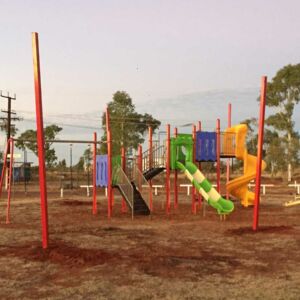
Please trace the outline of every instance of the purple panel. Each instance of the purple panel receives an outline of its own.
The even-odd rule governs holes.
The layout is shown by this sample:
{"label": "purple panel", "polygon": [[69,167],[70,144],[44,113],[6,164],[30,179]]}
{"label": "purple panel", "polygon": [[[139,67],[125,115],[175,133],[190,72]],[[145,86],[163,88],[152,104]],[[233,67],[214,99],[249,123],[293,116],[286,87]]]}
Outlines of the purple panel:
{"label": "purple panel", "polygon": [[105,187],[107,187],[108,179],[108,160],[107,155],[97,155],[96,158],[96,186]]}
{"label": "purple panel", "polygon": [[196,134],[196,161],[216,161],[217,157],[216,156],[216,132],[212,132],[198,131]]}

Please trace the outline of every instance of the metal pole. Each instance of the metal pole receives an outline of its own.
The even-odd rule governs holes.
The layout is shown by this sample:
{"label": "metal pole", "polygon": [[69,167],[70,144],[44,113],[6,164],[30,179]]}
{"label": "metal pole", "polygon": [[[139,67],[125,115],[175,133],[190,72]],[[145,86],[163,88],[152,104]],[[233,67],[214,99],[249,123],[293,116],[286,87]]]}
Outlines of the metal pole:
{"label": "metal pole", "polygon": [[[153,133],[152,128],[150,125],[148,129],[149,141],[149,169],[152,169],[153,165]],[[150,178],[149,183],[150,188],[149,193],[149,201],[150,211],[153,211],[153,202],[152,185],[152,181]]]}
{"label": "metal pole", "polygon": [[42,245],[44,249],[48,248],[48,218],[47,199],[46,176],[45,157],[44,140],[44,136],[43,127],[44,129],[43,120],[42,98],[41,81],[40,69],[39,48],[39,44],[38,33],[32,33],[33,62],[35,90],[36,110],[37,137],[38,150],[39,172],[40,193],[41,209],[42,233]]}
{"label": "metal pole", "polygon": [[220,194],[220,119],[217,119],[216,134],[216,139],[217,139],[216,143],[217,165],[216,171],[217,177],[217,190]]}
{"label": "metal pole", "polygon": [[9,146],[9,142],[7,142],[5,150],[4,159],[3,164],[1,177],[0,184],[0,198],[2,194],[2,190],[3,182],[5,177],[7,165],[7,157]]}
{"label": "metal pole", "polygon": [[167,124],[166,130],[167,132],[167,139],[166,144],[167,142],[166,149],[167,156],[166,167],[166,213],[169,214],[170,212],[170,124]]}
{"label": "metal pole", "polygon": [[113,198],[112,191],[112,156],[111,137],[111,133],[109,129],[107,132],[107,151],[108,159],[108,218],[111,218],[112,214],[112,196]]}
{"label": "metal pole", "polygon": [[257,155],[256,174],[255,189],[255,193],[253,223],[253,229],[255,232],[258,228],[259,216],[259,211],[260,191],[261,179],[262,157],[262,153],[264,133],[265,108],[266,100],[267,81],[267,77],[263,76],[261,79],[261,86],[260,105],[259,128],[258,136]]}
{"label": "metal pole", "polygon": [[24,148],[23,154],[24,156],[24,162],[23,169],[24,175],[23,173],[24,179],[24,190],[26,196],[27,194],[27,181],[26,174],[27,158],[27,152],[25,146]]}
{"label": "metal pole", "polygon": [[[199,209],[201,206],[202,200],[202,196],[200,192],[198,193],[199,205]],[[201,121],[198,121],[197,130],[197,131],[201,131]],[[201,170],[201,162],[198,162],[198,169]],[[197,150],[197,146],[198,146],[196,143],[196,148]],[[196,141],[197,143],[197,139],[196,137]]]}
{"label": "metal pole", "polygon": [[87,185],[89,188],[90,182],[90,172],[91,158],[90,160],[91,151],[90,146],[92,145],[88,145],[88,157],[87,172]]}
{"label": "metal pole", "polygon": [[[196,190],[193,184],[192,189],[192,213],[195,214],[197,213],[196,200]],[[193,154],[192,159],[194,164],[195,162],[195,154],[196,146],[195,148],[196,138],[196,127],[197,126],[193,125],[192,130],[193,146]]]}
{"label": "metal pole", "polygon": [[[121,149],[121,160],[123,172],[126,174],[126,160],[125,149],[123,146]],[[121,212],[124,213],[127,211],[126,202],[125,198],[122,196],[121,208]]]}
{"label": "metal pole", "polygon": [[72,164],[72,146],[74,145],[70,144],[70,174],[71,188],[72,191],[73,187],[73,179]]}
{"label": "metal pole", "polygon": [[14,157],[13,159],[14,151],[14,143],[13,139],[9,139],[9,144],[10,142],[11,148],[10,157],[8,179],[9,177],[8,186],[8,198],[7,203],[6,220],[6,224],[9,224],[10,222],[10,211],[11,193],[11,188],[14,174],[13,173],[13,163]]}
{"label": "metal pole", "polygon": [[[174,209],[177,209],[178,207],[178,171],[179,170],[175,169],[174,174]],[[178,135],[178,130],[176,126],[174,129],[174,137],[176,138]]]}
{"label": "metal pole", "polygon": [[94,215],[97,214],[97,193],[96,180],[97,172],[96,165],[97,147],[97,134],[98,133],[94,132],[93,137],[94,137],[93,152],[93,204],[92,211]]}
{"label": "metal pole", "polygon": [[[228,185],[228,183],[230,179],[230,158],[227,158],[226,167],[226,182]],[[231,115],[232,107],[230,102],[228,105],[228,123],[227,125],[229,129],[231,126]],[[226,188],[226,199],[229,199],[229,193]]]}

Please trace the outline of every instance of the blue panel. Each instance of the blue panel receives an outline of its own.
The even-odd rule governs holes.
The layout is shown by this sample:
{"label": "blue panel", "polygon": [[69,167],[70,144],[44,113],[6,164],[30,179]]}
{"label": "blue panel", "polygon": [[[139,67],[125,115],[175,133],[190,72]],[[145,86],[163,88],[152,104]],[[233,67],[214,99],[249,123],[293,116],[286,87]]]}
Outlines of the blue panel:
{"label": "blue panel", "polygon": [[217,160],[216,149],[216,132],[210,132],[198,131],[196,134],[196,161],[215,161]]}
{"label": "blue panel", "polygon": [[107,187],[108,179],[108,159],[107,155],[97,155],[96,158],[96,186],[105,187]]}

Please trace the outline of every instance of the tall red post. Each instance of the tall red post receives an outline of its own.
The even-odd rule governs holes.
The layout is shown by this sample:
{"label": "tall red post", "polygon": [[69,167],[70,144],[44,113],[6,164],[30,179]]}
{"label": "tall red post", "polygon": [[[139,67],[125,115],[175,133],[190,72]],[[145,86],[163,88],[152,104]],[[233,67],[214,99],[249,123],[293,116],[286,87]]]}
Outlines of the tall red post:
{"label": "tall red post", "polygon": [[[196,190],[193,184],[192,189],[192,213],[195,214],[197,213],[196,200]],[[193,163],[195,163],[195,159],[196,141],[196,127],[197,126],[193,125],[192,130],[193,146]]]}
{"label": "tall red post", "polygon": [[[202,201],[202,196],[200,192],[199,192],[198,196],[199,202],[199,208],[200,208]],[[198,121],[197,130],[200,131],[201,131],[202,127],[201,129],[201,121]],[[201,170],[201,162],[198,162],[198,169]]]}
{"label": "tall red post", "polygon": [[[227,158],[226,167],[226,183],[228,183],[230,179],[230,158]],[[231,126],[231,115],[232,107],[230,102],[228,105],[228,123],[227,125],[229,129]],[[229,199],[229,193],[226,189],[226,199]]]}
{"label": "tall red post", "polygon": [[2,189],[3,183],[5,176],[6,169],[7,165],[7,154],[9,153],[8,149],[9,151],[10,143],[8,139],[4,154],[2,171],[0,183],[0,198],[2,194]]}
{"label": "tall red post", "polygon": [[267,78],[268,77],[264,76],[261,79],[261,86],[260,105],[259,128],[258,135],[257,158],[256,170],[255,193],[254,209],[253,226],[253,230],[255,231],[258,229],[259,215],[260,190],[261,180],[262,156],[263,144],[264,134],[264,130],[265,110],[266,98],[267,82]]}
{"label": "tall red post", "polygon": [[35,97],[36,109],[37,140],[38,151],[39,173],[40,194],[41,210],[42,236],[42,246],[44,249],[48,248],[48,217],[47,198],[46,175],[45,160],[44,137],[44,133],[42,100],[41,77],[40,69],[39,42],[38,33],[34,32],[32,35],[33,65],[34,73]]}
{"label": "tall red post", "polygon": [[216,171],[217,179],[217,190],[220,194],[220,119],[217,119],[216,132],[216,139],[217,139],[216,143],[216,147],[217,163]]}
{"label": "tall red post", "polygon": [[[122,168],[124,172],[125,174],[126,172],[126,162],[125,149],[123,146],[121,149],[121,160]],[[127,211],[126,202],[124,197],[122,195],[121,210],[123,213]]]}
{"label": "tall red post", "polygon": [[96,159],[97,153],[97,134],[98,133],[94,132],[93,137],[94,137],[93,150],[93,204],[92,211],[94,215],[97,214],[97,189],[96,185],[97,167]]}
{"label": "tall red post", "polygon": [[[138,168],[141,173],[143,172],[143,159],[142,146],[140,145],[138,145]],[[138,187],[140,191],[142,188],[142,181],[140,177],[138,177],[139,178]]]}
{"label": "tall red post", "polygon": [[107,132],[107,148],[108,166],[108,206],[108,217],[109,219],[112,215],[112,201],[113,196],[112,191],[112,145],[111,136],[111,132],[109,129]]}
{"label": "tall red post", "polygon": [[142,149],[142,145],[138,145],[138,168],[140,171],[141,173],[143,169],[143,160]]}
{"label": "tall red post", "polygon": [[13,181],[13,169],[14,151],[14,141],[11,137],[11,139],[9,139],[11,153],[10,151],[9,175],[8,180],[9,178],[8,185],[8,198],[7,203],[6,220],[6,224],[9,224],[10,222],[10,211],[11,193],[11,188]]}
{"label": "tall red post", "polygon": [[[178,207],[178,171],[179,170],[175,169],[174,174],[174,208],[177,209]],[[174,137],[176,138],[178,134],[178,130],[176,126],[174,129]]]}
{"label": "tall red post", "polygon": [[[148,132],[149,138],[148,142],[150,143],[148,145],[149,149],[149,168],[150,170],[153,166],[153,131],[151,126],[149,126]],[[152,185],[152,181],[150,178],[149,183],[150,187],[149,196],[149,201],[150,211],[153,211],[153,202]]]}
{"label": "tall red post", "polygon": [[167,133],[166,150],[166,213],[169,214],[170,212],[170,124],[168,124],[166,128]]}

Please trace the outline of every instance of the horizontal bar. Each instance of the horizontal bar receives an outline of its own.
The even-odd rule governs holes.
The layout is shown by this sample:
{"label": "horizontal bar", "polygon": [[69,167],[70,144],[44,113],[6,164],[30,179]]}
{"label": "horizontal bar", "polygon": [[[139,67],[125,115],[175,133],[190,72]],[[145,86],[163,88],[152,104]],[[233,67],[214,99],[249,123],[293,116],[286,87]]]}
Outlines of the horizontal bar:
{"label": "horizontal bar", "polygon": [[[91,140],[92,141],[84,140],[45,140],[45,142],[54,143],[61,143],[78,144],[94,144],[95,142]],[[34,139],[23,139],[13,138],[14,141],[18,142],[22,142],[26,143],[27,142],[38,142]],[[98,141],[95,143],[100,144],[104,144],[107,142]]]}

